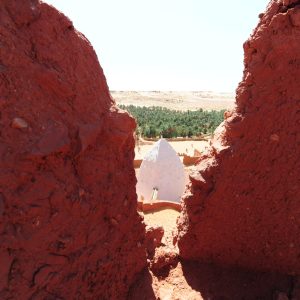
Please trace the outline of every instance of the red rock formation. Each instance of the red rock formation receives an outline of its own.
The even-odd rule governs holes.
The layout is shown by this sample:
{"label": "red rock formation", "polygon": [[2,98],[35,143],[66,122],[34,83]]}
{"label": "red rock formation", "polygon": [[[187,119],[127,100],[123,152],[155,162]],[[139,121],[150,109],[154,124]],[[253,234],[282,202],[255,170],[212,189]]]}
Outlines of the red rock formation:
{"label": "red rock formation", "polygon": [[237,89],[236,106],[234,111],[225,113],[225,122],[217,129],[209,151],[203,155],[191,177],[190,189],[185,194],[182,214],[179,221],[179,244],[181,256],[185,258],[212,261],[223,264],[239,265],[249,268],[300,274],[300,129],[300,1],[271,1],[265,13],[260,15],[261,20],[249,40],[244,44],[245,56],[244,62],[245,66],[243,80]]}
{"label": "red rock formation", "polygon": [[0,203],[0,299],[124,299],[127,289],[136,273],[144,267],[146,262],[145,251],[142,246],[144,230],[136,210],[135,175],[132,165],[134,142],[132,134],[136,123],[127,114],[117,109],[109,94],[105,78],[94,51],[85,37],[74,29],[71,21],[51,7],[36,0],[2,0],[0,6]]}

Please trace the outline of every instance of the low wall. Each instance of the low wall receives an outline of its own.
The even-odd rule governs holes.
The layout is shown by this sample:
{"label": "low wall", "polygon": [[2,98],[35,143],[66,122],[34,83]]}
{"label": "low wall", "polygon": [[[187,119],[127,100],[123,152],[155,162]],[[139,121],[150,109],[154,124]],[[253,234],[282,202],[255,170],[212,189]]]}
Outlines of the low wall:
{"label": "low wall", "polygon": [[171,201],[161,200],[157,200],[151,203],[149,202],[146,202],[138,201],[138,210],[142,211],[143,212],[147,212],[151,211],[160,210],[164,208],[170,208],[175,210],[179,212],[181,211],[181,207],[180,203],[173,202]]}
{"label": "low wall", "polygon": [[[168,142],[172,142],[187,141],[206,141],[210,139],[211,139],[212,136],[209,134],[210,135],[206,135],[199,137],[187,138],[183,137],[175,138],[165,138]],[[143,137],[143,140],[148,141],[156,142],[161,138],[151,138]]]}

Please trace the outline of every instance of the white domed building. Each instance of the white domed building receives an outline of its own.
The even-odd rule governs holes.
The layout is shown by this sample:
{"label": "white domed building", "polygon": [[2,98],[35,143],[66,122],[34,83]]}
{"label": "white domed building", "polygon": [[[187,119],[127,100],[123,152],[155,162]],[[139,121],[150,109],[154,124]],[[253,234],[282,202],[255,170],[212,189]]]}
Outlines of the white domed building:
{"label": "white domed building", "polygon": [[185,187],[185,178],[184,167],[178,155],[169,143],[165,139],[161,139],[155,143],[153,147],[145,156],[141,165],[137,180],[137,184],[136,188],[139,201],[147,201],[164,200],[176,202],[179,202],[184,191]]}

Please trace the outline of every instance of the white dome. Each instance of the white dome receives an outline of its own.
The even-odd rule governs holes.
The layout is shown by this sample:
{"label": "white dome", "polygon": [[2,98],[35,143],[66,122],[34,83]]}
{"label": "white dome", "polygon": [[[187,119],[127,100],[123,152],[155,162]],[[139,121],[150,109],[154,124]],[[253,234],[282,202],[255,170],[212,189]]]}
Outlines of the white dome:
{"label": "white dome", "polygon": [[182,164],[178,155],[169,143],[165,139],[161,139],[156,142],[151,150],[145,156],[141,165],[137,180],[137,188],[138,199],[151,200],[154,190],[157,189],[157,199],[162,200],[167,200],[177,202],[179,202],[185,187],[185,176],[183,164]]}

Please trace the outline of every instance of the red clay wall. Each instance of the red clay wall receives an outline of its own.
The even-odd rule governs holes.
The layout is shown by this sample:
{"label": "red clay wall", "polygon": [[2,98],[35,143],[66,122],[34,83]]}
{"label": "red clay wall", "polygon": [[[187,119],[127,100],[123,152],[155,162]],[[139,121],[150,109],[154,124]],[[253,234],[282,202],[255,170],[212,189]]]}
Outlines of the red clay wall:
{"label": "red clay wall", "polygon": [[183,211],[179,221],[179,245],[181,257],[189,259],[207,260],[223,264],[238,265],[255,269],[263,269],[300,274],[300,114],[300,1],[271,1],[251,37],[244,45],[245,55],[244,63],[245,67],[243,81],[238,85],[235,110],[226,114],[225,121],[216,131],[212,146],[202,157],[197,166],[197,171],[191,177],[191,184],[184,198]]}
{"label": "red clay wall", "polygon": [[160,210],[166,208],[171,208],[178,211],[179,213],[181,210],[181,208],[180,203],[178,203],[170,201],[158,200],[156,200],[152,202],[148,202],[138,201],[138,209],[141,211],[146,212]]}
{"label": "red clay wall", "polygon": [[3,0],[0,5],[0,223],[0,299],[124,299],[128,286],[132,283],[134,275],[145,266],[145,251],[142,246],[144,230],[136,210],[135,175],[132,163],[134,156],[133,131],[136,123],[127,114],[117,109],[109,94],[105,78],[94,51],[85,37],[74,29],[71,21],[51,7],[36,0]]}

